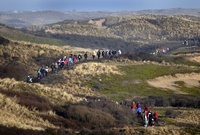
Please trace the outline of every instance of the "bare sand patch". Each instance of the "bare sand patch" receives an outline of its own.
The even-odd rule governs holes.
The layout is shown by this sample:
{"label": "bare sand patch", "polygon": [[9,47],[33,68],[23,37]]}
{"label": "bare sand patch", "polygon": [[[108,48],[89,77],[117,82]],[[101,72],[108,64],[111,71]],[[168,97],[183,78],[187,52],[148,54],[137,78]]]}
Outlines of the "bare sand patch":
{"label": "bare sand patch", "polygon": [[200,86],[200,82],[199,84],[200,78],[200,74],[198,73],[191,73],[189,74],[176,74],[173,76],[171,75],[158,77],[147,81],[148,83],[149,84],[154,87],[166,89],[169,89],[173,91],[178,94],[188,94],[179,90],[181,89],[178,88],[179,85],[174,82],[178,82],[180,81],[184,82],[185,87],[191,88],[192,87],[196,87]]}
{"label": "bare sand patch", "polygon": [[95,25],[99,27],[103,27],[103,23],[105,22],[105,19],[101,19],[97,20],[89,20],[88,23],[91,24]]}

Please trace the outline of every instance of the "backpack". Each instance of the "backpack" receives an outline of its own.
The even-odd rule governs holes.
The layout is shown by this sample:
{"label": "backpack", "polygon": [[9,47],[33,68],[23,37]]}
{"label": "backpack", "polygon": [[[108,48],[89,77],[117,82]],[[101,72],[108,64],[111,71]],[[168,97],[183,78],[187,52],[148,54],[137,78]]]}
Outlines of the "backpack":
{"label": "backpack", "polygon": [[158,118],[158,112],[154,112],[154,118]]}

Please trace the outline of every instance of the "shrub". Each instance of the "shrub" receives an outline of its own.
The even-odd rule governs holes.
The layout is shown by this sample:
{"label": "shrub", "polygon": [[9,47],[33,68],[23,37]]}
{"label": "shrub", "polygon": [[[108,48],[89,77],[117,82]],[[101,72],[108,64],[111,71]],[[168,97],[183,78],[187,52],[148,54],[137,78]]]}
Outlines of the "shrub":
{"label": "shrub", "polygon": [[40,118],[41,116],[44,120],[48,120],[48,121],[56,126],[61,127],[73,129],[79,130],[80,125],[81,126],[80,122],[76,121],[72,119],[68,119],[57,116],[45,115],[40,115]]}
{"label": "shrub", "polygon": [[0,72],[1,70],[0,74],[0,78],[15,78],[17,80],[21,80],[21,81],[26,79],[25,77],[27,76],[28,72],[28,70],[25,65],[23,65],[19,63],[11,63],[13,64],[5,65],[0,65]]}
{"label": "shrub", "polygon": [[85,126],[88,127],[97,128],[104,127],[110,127],[115,125],[116,120],[111,115],[107,113],[102,111],[102,110],[90,108],[85,106],[75,105],[70,105],[72,106],[68,106],[66,109],[67,118],[78,120],[80,122]]}
{"label": "shrub", "polygon": [[154,106],[163,107],[169,106],[176,107],[189,107],[200,108],[200,99],[197,97],[192,96],[178,95],[174,95],[176,96],[166,97],[154,96],[150,96],[146,98],[134,98],[133,100],[137,102],[139,101],[140,103],[144,105],[145,104],[152,107]]}
{"label": "shrub", "polygon": [[44,131],[40,131],[27,129],[26,130],[24,129],[20,129],[16,127],[7,127],[0,125],[0,134],[3,135],[20,135],[18,134],[23,135],[44,135],[45,132]]}
{"label": "shrub", "polygon": [[2,37],[0,37],[0,46],[1,44],[3,45],[7,45],[11,42],[9,40]]}
{"label": "shrub", "polygon": [[179,114],[180,116],[180,112],[178,111],[170,110],[166,110],[165,115],[167,117],[172,118],[176,118]]}
{"label": "shrub", "polygon": [[28,108],[33,108],[40,111],[44,111],[51,110],[52,103],[51,105],[50,101],[47,98],[36,95],[32,93],[26,92],[21,92],[10,90],[0,90],[1,93],[9,97],[17,97],[19,100],[19,104]]}
{"label": "shrub", "polygon": [[126,105],[118,105],[114,102],[106,98],[100,97],[87,97],[87,100],[90,102],[84,102],[82,103],[83,105],[88,107],[91,108],[98,109],[110,114],[116,119],[119,124],[128,124],[132,123],[133,125],[133,121],[132,117],[133,117],[130,107],[131,103],[130,103],[127,101],[126,100]]}

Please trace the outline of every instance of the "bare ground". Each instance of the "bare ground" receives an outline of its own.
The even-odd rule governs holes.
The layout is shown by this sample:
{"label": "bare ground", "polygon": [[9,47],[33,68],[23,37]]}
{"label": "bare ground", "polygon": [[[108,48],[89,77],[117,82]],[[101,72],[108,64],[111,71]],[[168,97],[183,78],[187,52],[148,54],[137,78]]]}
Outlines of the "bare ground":
{"label": "bare ground", "polygon": [[170,76],[172,75],[158,77],[147,81],[148,83],[149,84],[154,87],[166,89],[169,89],[173,91],[177,94],[188,94],[179,90],[181,89],[177,88],[177,86],[179,85],[174,83],[179,81],[184,82],[185,87],[189,87],[188,88],[200,86],[200,82],[199,84],[200,78],[200,74],[198,73],[191,73],[189,74],[177,74],[174,76]]}

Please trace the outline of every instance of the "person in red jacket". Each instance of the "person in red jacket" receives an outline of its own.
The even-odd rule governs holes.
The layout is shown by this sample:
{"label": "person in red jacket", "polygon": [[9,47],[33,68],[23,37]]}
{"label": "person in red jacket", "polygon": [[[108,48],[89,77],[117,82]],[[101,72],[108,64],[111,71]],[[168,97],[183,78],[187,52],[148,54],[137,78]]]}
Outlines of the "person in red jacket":
{"label": "person in red jacket", "polygon": [[73,58],[73,63],[75,64],[77,61],[76,55],[74,55]]}
{"label": "person in red jacket", "polygon": [[148,114],[150,111],[150,107],[149,107],[145,105],[144,106],[144,113],[146,111]]}
{"label": "person in red jacket", "polygon": [[131,107],[132,111],[135,112],[136,110],[136,106],[135,102],[132,102]]}
{"label": "person in red jacket", "polygon": [[157,123],[158,116],[159,116],[157,111],[155,111],[153,115],[154,121],[156,125]]}
{"label": "person in red jacket", "polygon": [[68,58],[66,58],[64,62],[64,65],[68,65]]}

